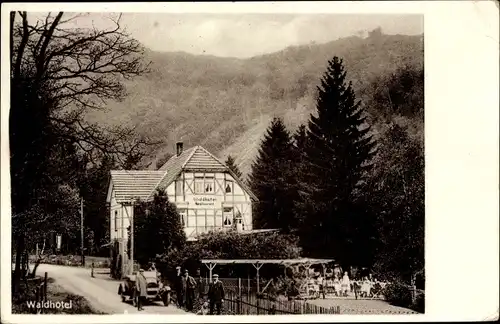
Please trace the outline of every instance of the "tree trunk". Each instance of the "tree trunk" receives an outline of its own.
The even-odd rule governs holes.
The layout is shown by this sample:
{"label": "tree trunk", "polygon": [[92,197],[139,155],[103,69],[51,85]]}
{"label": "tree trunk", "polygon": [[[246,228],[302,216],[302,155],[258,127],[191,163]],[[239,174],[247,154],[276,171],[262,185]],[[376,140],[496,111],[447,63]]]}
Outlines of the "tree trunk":
{"label": "tree trunk", "polygon": [[18,236],[16,244],[16,257],[15,268],[13,278],[12,288],[14,292],[18,292],[21,276],[21,258],[24,252],[25,246],[24,233],[23,233]]}
{"label": "tree trunk", "polygon": [[43,244],[41,251],[37,251],[37,252],[35,264],[33,270],[30,275],[31,278],[33,278],[36,276],[36,272],[39,265],[41,261],[43,253],[44,253],[46,242],[45,238]]}
{"label": "tree trunk", "polygon": [[30,278],[35,278],[37,269],[40,263],[41,259],[42,258],[38,258],[35,263],[33,270],[30,275]]}

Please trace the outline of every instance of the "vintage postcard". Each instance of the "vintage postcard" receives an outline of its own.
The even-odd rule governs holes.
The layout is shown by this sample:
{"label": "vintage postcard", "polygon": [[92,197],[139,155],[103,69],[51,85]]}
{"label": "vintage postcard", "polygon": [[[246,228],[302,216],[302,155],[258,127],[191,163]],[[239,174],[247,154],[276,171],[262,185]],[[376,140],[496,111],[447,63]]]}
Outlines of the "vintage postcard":
{"label": "vintage postcard", "polygon": [[[498,68],[498,9],[493,3],[361,2],[237,2],[212,3],[2,4],[2,323],[136,322],[305,321],[367,321],[477,320],[498,319],[498,219],[489,199],[498,194],[498,153],[486,157],[458,138],[473,129],[467,140],[477,140],[474,126],[492,138],[479,146],[491,153],[498,135],[498,113],[495,108],[495,83],[485,72]],[[458,189],[478,189],[478,201],[455,210],[465,193]],[[493,185],[465,175],[467,183],[457,184],[455,178],[481,167],[479,178],[495,179]],[[463,86],[480,74],[482,88]],[[465,248],[484,256],[462,254],[453,250]],[[489,96],[474,102],[475,89]],[[458,142],[464,154],[449,153]]]}

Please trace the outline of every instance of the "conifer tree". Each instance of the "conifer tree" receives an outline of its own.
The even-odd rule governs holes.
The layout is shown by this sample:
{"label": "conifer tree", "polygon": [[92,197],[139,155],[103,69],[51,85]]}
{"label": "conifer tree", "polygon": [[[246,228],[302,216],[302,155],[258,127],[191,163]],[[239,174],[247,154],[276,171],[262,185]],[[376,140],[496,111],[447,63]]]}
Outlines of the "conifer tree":
{"label": "conifer tree", "polygon": [[229,155],[226,160],[225,163],[228,168],[239,178],[241,179],[242,175],[241,171],[240,171],[235,162],[235,159],[230,155]]}
{"label": "conifer tree", "polygon": [[291,137],[281,119],[275,117],[268,128],[259,150],[257,159],[252,166],[251,174],[249,179],[250,187],[259,200],[254,206],[254,228],[280,228],[288,231],[293,221],[293,203],[290,199],[290,193],[293,188],[290,184],[290,180],[293,163],[293,150]]}
{"label": "conifer tree", "polygon": [[351,83],[347,81],[342,59],[335,57],[328,63],[328,68],[321,81],[321,85],[318,89],[318,97],[316,107],[317,115],[311,114],[307,132],[307,144],[305,148],[305,157],[304,180],[299,188],[300,196],[299,209],[306,217],[302,235],[303,243],[310,252],[336,257],[340,262],[351,262],[350,258],[356,254],[352,249],[359,233],[359,214],[362,209],[355,205],[357,197],[371,166],[370,162],[374,153],[374,142],[369,134],[370,129],[366,124],[360,102],[356,100]]}
{"label": "conifer tree", "polygon": [[301,124],[295,133],[293,137],[294,141],[294,145],[296,149],[297,149],[299,153],[302,153],[305,149],[307,138],[307,130],[305,125]]}
{"label": "conifer tree", "polygon": [[299,228],[304,220],[304,216],[301,211],[300,206],[301,201],[299,193],[302,184],[306,181],[307,173],[305,161],[305,151],[307,143],[307,129],[305,125],[301,124],[293,135],[293,152],[294,150],[293,159],[292,176],[289,184],[294,187],[294,190],[290,192],[291,196],[290,199],[294,205],[294,219],[293,228]]}

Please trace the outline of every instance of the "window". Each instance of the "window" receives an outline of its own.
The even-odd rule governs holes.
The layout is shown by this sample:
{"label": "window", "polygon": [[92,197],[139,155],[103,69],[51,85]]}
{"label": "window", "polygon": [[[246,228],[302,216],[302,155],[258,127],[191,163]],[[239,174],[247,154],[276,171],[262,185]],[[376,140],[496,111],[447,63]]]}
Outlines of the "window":
{"label": "window", "polygon": [[215,181],[216,180],[212,177],[205,177],[204,182],[205,193],[214,193]]}
{"label": "window", "polygon": [[222,216],[223,218],[222,211],[220,210],[216,210],[215,217],[215,226],[217,227],[221,227],[222,225]]}
{"label": "window", "polygon": [[224,210],[223,208],[224,213],[223,218],[224,218],[223,225],[226,227],[228,227],[232,225],[233,215],[233,207],[224,207]]}
{"label": "window", "polygon": [[196,194],[213,194],[215,191],[215,178],[213,177],[195,177],[194,182],[194,187],[195,185],[194,192]]}
{"label": "window", "polygon": [[211,227],[215,226],[215,219],[214,215],[207,215],[207,220],[206,225],[207,227]]}
{"label": "window", "polygon": [[226,181],[226,185],[225,192],[227,193],[231,193],[233,190],[233,182],[231,181]]}
{"label": "window", "polygon": [[181,180],[177,180],[176,183],[175,192],[176,190],[176,195],[178,196],[182,196],[183,194],[183,181]]}
{"label": "window", "polygon": [[192,209],[192,211],[191,209],[187,218],[187,227],[196,227],[196,225],[197,211]]}
{"label": "window", "polygon": [[186,227],[187,225],[187,210],[185,209],[179,209],[179,213],[181,220],[181,225],[182,227]]}
{"label": "window", "polygon": [[204,179],[202,178],[195,178],[194,183],[195,189],[194,187],[195,193],[196,194],[200,194],[204,193]]}
{"label": "window", "polygon": [[117,224],[118,215],[118,211],[115,210],[114,221],[114,227],[116,233],[118,231]]}
{"label": "window", "polygon": [[197,217],[197,227],[201,227],[204,228],[206,223],[205,220],[206,220],[206,216],[204,211],[199,211]]}

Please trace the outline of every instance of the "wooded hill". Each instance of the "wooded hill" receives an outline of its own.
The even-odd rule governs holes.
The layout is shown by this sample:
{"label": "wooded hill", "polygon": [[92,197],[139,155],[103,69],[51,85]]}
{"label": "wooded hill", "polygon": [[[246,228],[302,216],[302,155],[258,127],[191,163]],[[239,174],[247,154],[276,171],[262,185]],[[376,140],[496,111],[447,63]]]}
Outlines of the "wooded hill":
{"label": "wooded hill", "polygon": [[[371,33],[370,37],[364,38],[352,36],[327,43],[288,47],[282,51],[246,59],[225,58],[176,52],[146,52],[146,60],[151,61],[150,73],[127,82],[128,97],[122,102],[109,102],[106,111],[92,112],[88,119],[114,125],[118,124],[134,126],[138,134],[149,136],[162,142],[159,148],[149,153],[150,168],[154,168],[174,152],[174,141],[183,141],[186,147],[200,144],[224,160],[229,153],[236,158],[236,164],[245,175],[249,172],[264,132],[273,116],[283,118],[287,127],[293,132],[301,123],[306,122],[315,106],[316,88],[329,60],[335,55],[344,59],[344,64],[357,95],[373,118],[374,125],[385,112],[368,106],[375,94],[381,96],[377,85],[383,85],[399,67],[410,66],[412,71],[423,71],[423,36],[389,35]],[[394,116],[403,127],[423,139],[423,111],[418,115],[398,114]],[[423,95],[418,99],[423,102]],[[379,126],[373,125],[377,131]]]}

